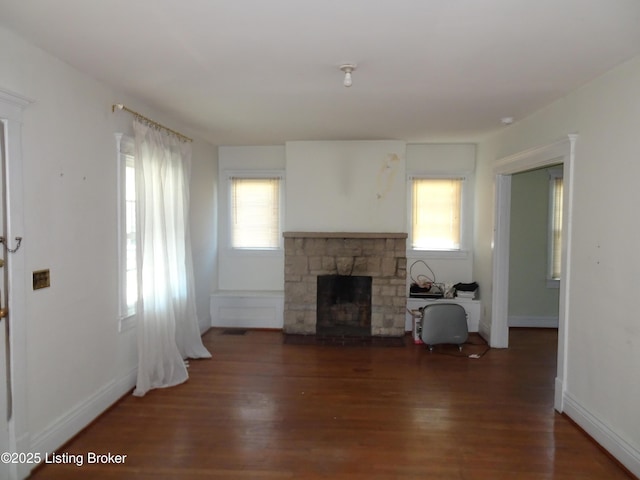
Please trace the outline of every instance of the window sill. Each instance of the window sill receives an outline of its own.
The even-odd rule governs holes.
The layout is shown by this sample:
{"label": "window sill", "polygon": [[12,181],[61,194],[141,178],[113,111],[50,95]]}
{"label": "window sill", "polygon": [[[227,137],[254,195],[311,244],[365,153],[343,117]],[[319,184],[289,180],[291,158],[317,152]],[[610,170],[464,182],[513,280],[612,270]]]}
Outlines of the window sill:
{"label": "window sill", "polygon": [[228,256],[237,257],[258,257],[275,258],[284,257],[284,249],[241,249],[227,248],[225,251]]}
{"label": "window sill", "polygon": [[466,259],[470,256],[469,252],[464,250],[452,251],[421,250],[409,249],[411,250],[407,250],[407,257],[414,258],[422,258],[445,259]]}
{"label": "window sill", "polygon": [[123,333],[126,331],[133,329],[136,325],[136,313],[121,317],[120,317],[118,325],[118,332]]}
{"label": "window sill", "polygon": [[560,280],[548,279],[547,279],[546,283],[546,287],[550,289],[558,289],[560,286]]}

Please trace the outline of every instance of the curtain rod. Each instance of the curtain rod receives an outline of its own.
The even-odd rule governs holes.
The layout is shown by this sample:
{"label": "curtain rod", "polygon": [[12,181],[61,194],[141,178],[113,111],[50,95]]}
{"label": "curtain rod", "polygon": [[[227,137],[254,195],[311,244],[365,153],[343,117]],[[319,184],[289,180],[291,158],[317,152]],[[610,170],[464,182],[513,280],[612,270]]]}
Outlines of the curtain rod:
{"label": "curtain rod", "polygon": [[192,139],[184,135],[161,124],[143,115],[138,112],[128,108],[122,104],[112,104],[112,112],[115,112],[117,110],[122,110],[126,111],[143,120],[155,127],[163,129],[178,137],[184,141],[190,142],[194,141]]}

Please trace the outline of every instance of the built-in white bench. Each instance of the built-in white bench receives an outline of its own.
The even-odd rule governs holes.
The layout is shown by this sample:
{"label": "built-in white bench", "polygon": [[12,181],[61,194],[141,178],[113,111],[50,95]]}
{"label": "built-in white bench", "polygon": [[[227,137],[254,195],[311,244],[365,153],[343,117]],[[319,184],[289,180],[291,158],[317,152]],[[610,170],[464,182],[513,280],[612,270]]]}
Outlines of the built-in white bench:
{"label": "built-in white bench", "polygon": [[269,328],[279,329],[283,328],[284,291],[221,291],[211,294],[211,308],[212,327],[245,328]]}

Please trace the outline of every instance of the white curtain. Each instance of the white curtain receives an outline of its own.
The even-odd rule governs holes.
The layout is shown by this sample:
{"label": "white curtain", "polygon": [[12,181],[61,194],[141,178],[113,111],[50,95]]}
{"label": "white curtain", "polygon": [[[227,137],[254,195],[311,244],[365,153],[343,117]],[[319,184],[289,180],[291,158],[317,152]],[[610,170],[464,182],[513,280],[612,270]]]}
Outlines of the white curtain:
{"label": "white curtain", "polygon": [[139,360],[137,382],[133,395],[142,396],[151,389],[173,386],[186,381],[188,377],[184,358],[207,358],[212,356],[202,344],[196,313],[189,227],[189,189],[191,154],[191,145],[163,132],[136,119],[134,123],[135,144],[136,198],[137,228],[137,251],[139,292],[137,318],[138,356]]}

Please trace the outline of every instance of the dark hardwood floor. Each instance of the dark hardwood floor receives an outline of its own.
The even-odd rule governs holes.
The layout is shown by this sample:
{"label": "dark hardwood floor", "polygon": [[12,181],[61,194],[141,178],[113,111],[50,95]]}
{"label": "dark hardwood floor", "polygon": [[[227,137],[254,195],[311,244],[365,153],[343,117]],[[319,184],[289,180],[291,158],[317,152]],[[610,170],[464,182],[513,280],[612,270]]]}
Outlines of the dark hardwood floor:
{"label": "dark hardwood floor", "polygon": [[[408,336],[406,347],[349,347],[284,344],[280,332],[249,331],[244,335],[223,335],[219,329],[208,332],[203,339],[214,356],[209,360],[191,361],[189,382],[174,388],[153,391],[142,398],[125,397],[57,453],[80,454],[85,461],[84,466],[53,464],[43,465],[33,472],[32,479],[343,479],[458,479],[462,480],[607,479],[631,478],[577,427],[553,409],[557,332],[553,330],[511,329],[511,349],[490,351],[477,360],[428,352],[425,347],[413,345]],[[125,464],[86,465],[88,452],[126,455]]]}

